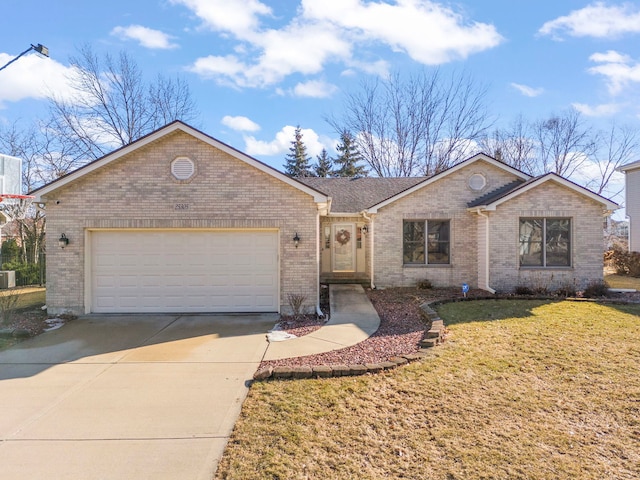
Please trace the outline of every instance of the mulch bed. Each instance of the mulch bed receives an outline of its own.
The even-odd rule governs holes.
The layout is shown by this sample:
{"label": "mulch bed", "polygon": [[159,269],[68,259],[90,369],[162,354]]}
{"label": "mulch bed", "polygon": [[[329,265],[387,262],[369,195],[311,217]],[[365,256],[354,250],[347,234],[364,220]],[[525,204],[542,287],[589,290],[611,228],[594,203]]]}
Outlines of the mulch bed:
{"label": "mulch bed", "polygon": [[[464,297],[460,288],[425,289],[407,288],[390,288],[382,290],[365,290],[380,317],[380,327],[372,336],[356,345],[342,349],[315,355],[262,362],[259,369],[281,366],[351,365],[383,362],[392,357],[418,352],[421,341],[430,326],[424,320],[418,308],[421,304],[432,301]],[[486,296],[487,292],[480,290],[471,290],[467,297]],[[290,333],[305,331],[303,325],[296,325],[294,330],[285,329]],[[319,328],[319,324],[310,325],[311,330]]]}

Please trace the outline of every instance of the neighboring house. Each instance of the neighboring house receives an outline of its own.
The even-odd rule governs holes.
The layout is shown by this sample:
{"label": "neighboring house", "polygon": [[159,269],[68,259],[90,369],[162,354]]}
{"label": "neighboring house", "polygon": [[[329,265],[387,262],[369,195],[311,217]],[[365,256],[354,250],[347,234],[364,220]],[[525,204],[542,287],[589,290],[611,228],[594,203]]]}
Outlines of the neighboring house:
{"label": "neighboring house", "polygon": [[288,310],[290,295],[304,295],[307,311],[318,307],[320,281],[359,281],[380,287],[411,286],[427,278],[437,287],[466,284],[490,291],[511,291],[515,285],[544,283],[551,287],[575,282],[578,287],[602,277],[603,218],[618,205],[554,174],[533,178],[481,153],[431,178],[294,179],[182,123],[176,122],[34,191],[36,201],[47,204],[47,304],[50,312],[279,312]]}
{"label": "neighboring house", "polygon": [[[22,159],[12,156],[0,153],[0,198],[0,202],[9,203],[16,200],[8,198],[3,198],[4,195],[22,195]],[[0,205],[0,244],[8,238],[3,227],[13,220],[11,217]]]}
{"label": "neighboring house", "polygon": [[626,215],[629,220],[629,251],[640,252],[640,160],[617,168],[625,174],[625,203]]}

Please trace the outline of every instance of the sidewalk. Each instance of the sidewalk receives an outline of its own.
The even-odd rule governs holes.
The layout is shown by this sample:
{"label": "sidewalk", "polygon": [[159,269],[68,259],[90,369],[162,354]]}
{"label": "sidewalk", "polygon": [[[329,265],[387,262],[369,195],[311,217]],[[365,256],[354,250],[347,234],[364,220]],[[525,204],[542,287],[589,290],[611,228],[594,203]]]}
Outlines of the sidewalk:
{"label": "sidewalk", "polygon": [[331,316],[329,322],[313,333],[297,338],[280,342],[270,342],[263,360],[267,361],[319,354],[348,347],[361,342],[377,331],[380,323],[380,318],[366,295],[362,286],[353,284],[331,284],[330,289],[330,302]]}

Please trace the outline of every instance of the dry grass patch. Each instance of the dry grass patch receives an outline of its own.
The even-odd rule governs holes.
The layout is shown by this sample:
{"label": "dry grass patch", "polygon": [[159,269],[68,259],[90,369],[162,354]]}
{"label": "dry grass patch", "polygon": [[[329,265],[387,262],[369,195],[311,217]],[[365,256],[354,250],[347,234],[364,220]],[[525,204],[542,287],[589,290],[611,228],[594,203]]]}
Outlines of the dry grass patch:
{"label": "dry grass patch", "polygon": [[636,277],[632,277],[624,275],[611,274],[605,276],[605,280],[610,287],[613,288],[635,289],[640,291],[640,278]]}
{"label": "dry grass patch", "polygon": [[449,327],[449,340],[426,360],[384,374],[360,377],[258,383],[253,385],[218,471],[217,478],[239,479],[394,478],[429,479],[634,479],[640,477],[640,306],[608,306],[585,302],[562,302],[490,300],[443,305],[439,310]]}

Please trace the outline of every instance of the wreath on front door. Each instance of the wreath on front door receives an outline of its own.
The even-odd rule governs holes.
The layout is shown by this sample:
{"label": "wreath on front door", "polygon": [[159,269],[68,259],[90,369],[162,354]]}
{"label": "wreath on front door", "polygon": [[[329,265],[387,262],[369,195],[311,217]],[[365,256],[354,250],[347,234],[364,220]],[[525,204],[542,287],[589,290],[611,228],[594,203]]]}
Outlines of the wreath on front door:
{"label": "wreath on front door", "polygon": [[336,233],[336,241],[342,245],[344,246],[345,245],[350,241],[350,237],[351,235],[349,231],[344,229],[342,229]]}

